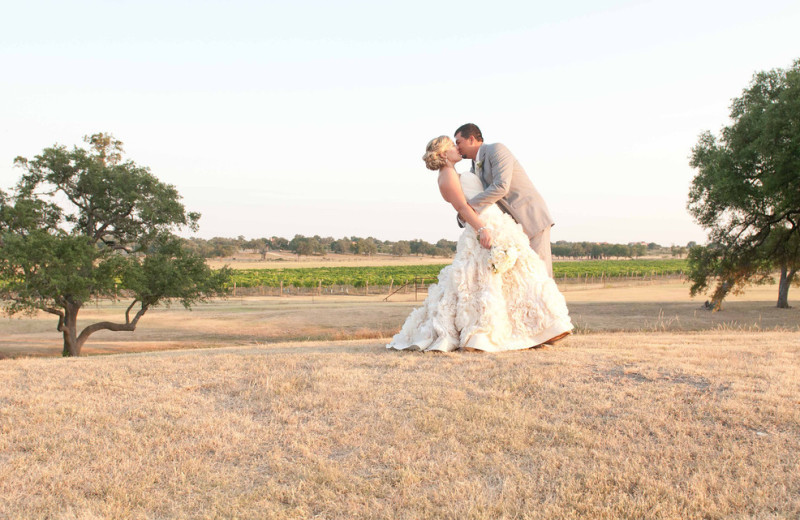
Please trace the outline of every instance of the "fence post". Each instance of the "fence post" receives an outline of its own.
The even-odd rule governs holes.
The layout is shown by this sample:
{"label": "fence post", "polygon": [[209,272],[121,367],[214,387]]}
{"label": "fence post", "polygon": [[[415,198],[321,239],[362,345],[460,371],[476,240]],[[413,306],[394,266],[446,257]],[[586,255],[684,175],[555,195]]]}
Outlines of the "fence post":
{"label": "fence post", "polygon": [[281,279],[280,284],[280,290],[279,297],[283,297],[283,282]]}

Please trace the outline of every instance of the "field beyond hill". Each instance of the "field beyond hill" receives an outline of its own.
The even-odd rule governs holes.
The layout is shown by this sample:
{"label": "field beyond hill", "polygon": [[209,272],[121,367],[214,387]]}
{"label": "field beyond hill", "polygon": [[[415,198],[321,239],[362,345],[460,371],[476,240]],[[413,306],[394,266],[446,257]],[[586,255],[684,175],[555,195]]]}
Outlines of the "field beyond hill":
{"label": "field beyond hill", "polygon": [[[271,343],[292,341],[388,338],[398,331],[406,317],[426,296],[421,292],[416,301],[413,290],[407,293],[399,293],[384,301],[386,294],[351,296],[234,297],[199,305],[189,312],[178,305],[151,309],[142,319],[133,333],[102,331],[93,334],[82,351],[86,355]],[[790,293],[791,310],[775,308],[776,286],[751,287],[744,294],[728,297],[722,312],[713,313],[702,309],[705,297],[689,298],[688,284],[678,281],[666,283],[600,286],[575,284],[562,287],[578,334],[614,332],[775,331],[800,331],[800,309]],[[55,329],[58,321],[48,314],[40,313],[31,318],[0,318],[0,357],[37,356],[61,356],[61,336]],[[79,315],[79,328],[96,321],[124,319],[124,311],[129,302],[122,300],[117,302],[101,301],[86,306]]]}

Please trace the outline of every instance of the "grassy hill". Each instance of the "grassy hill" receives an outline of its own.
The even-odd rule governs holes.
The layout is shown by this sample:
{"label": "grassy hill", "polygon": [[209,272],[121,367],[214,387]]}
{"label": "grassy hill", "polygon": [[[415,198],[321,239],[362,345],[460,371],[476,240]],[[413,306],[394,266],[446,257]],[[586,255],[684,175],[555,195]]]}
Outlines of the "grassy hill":
{"label": "grassy hill", "polygon": [[381,341],[310,342],[63,359],[13,359],[0,362],[0,517],[7,518],[641,518],[787,518],[800,516],[800,332],[704,332],[688,333],[604,333],[575,335],[566,346],[496,355],[387,353]]}

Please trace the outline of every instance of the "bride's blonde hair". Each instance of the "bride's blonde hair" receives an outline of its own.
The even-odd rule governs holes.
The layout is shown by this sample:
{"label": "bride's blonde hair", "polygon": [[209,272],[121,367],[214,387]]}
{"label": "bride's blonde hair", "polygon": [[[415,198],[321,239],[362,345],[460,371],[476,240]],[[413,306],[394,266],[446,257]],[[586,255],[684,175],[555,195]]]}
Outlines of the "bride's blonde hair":
{"label": "bride's blonde hair", "polygon": [[443,153],[452,146],[455,146],[453,142],[449,136],[443,135],[429,141],[426,147],[426,152],[422,158],[427,168],[431,170],[437,170],[446,165],[446,160]]}

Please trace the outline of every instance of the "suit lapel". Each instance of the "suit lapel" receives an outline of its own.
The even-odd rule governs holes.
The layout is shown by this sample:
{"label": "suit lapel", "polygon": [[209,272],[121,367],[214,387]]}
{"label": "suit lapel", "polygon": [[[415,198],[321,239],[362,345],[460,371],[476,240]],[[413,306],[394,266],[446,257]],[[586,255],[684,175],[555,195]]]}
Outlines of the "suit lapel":
{"label": "suit lapel", "polygon": [[488,185],[487,179],[485,174],[488,165],[486,165],[484,160],[486,155],[485,150],[485,145],[482,145],[479,150],[477,157],[477,162],[484,161],[481,168],[480,167],[479,177],[485,189]]}

